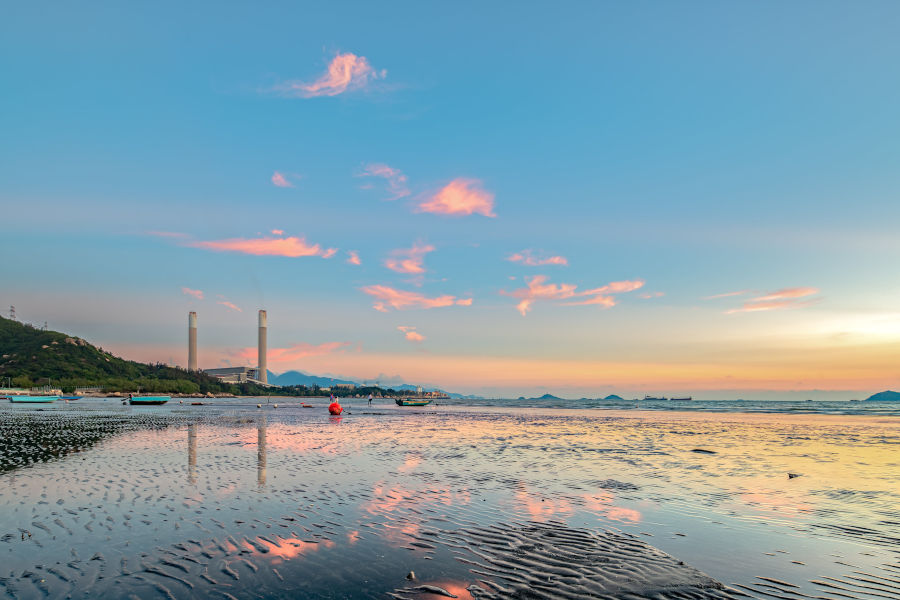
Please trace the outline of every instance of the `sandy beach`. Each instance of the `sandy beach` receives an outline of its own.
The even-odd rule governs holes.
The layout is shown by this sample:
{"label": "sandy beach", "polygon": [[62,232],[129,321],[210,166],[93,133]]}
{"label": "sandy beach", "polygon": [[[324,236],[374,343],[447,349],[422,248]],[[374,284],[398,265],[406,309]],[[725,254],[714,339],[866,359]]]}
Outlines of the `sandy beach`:
{"label": "sandy beach", "polygon": [[332,598],[351,597],[440,598],[604,597],[613,598],[900,598],[900,421],[894,417],[634,411],[446,406],[406,409],[384,404],[354,406],[344,417],[328,417],[322,400],[309,410],[290,400],[275,407],[236,402],[201,406],[125,407],[109,401],[86,399],[41,410],[0,405],[0,591],[10,598]]}

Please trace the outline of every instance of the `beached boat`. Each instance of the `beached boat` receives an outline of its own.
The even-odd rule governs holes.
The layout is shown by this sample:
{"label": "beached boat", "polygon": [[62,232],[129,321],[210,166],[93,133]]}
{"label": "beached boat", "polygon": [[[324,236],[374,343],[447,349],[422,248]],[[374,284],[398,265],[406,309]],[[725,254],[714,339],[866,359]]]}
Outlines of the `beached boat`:
{"label": "beached boat", "polygon": [[130,405],[161,405],[166,403],[170,400],[170,396],[130,396],[128,401]]}
{"label": "beached boat", "polygon": [[417,398],[396,398],[395,401],[398,406],[425,406],[431,403],[433,399]]}
{"label": "beached boat", "polygon": [[674,401],[692,401],[692,396],[687,396],[689,397],[677,397],[679,398],[674,397],[669,400]]}
{"label": "beached boat", "polygon": [[56,396],[36,396],[12,395],[8,397],[11,403],[50,403],[54,402],[59,398]]}
{"label": "beached boat", "polygon": [[78,400],[82,398],[82,396],[60,396],[59,398],[60,400],[69,401],[74,401]]}

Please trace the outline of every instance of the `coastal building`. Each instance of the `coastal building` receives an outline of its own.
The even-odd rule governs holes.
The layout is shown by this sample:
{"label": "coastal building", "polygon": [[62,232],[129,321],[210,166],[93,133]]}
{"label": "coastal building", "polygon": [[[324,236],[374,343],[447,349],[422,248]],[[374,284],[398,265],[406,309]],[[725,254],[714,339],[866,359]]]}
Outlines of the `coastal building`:
{"label": "coastal building", "polygon": [[232,383],[236,384],[243,383],[250,383],[267,384],[259,378],[259,370],[251,367],[227,367],[225,368],[203,369],[202,373],[215,377],[225,383]]}

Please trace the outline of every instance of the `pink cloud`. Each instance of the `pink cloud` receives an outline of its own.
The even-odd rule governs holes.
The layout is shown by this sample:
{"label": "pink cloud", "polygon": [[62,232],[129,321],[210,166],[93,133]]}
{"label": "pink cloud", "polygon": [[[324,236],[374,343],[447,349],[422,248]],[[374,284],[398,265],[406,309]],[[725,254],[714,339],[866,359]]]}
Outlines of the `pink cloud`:
{"label": "pink cloud", "polygon": [[304,237],[289,237],[235,238],[222,240],[189,242],[188,246],[215,251],[230,252],[238,252],[253,255],[266,255],[290,257],[319,256],[326,258],[333,256],[337,249],[322,250],[319,244],[308,244]]}
{"label": "pink cloud", "polygon": [[511,262],[517,262],[527,266],[537,266],[552,265],[567,266],[568,262],[566,258],[562,256],[536,257],[531,250],[525,250],[511,255],[506,259]]}
{"label": "pink cloud", "polygon": [[615,294],[626,293],[641,288],[644,284],[642,280],[613,282],[603,286],[579,292],[575,284],[546,284],[547,276],[538,275],[525,279],[527,287],[508,292],[502,291],[501,294],[520,299],[516,307],[524,317],[531,308],[533,303],[538,300],[570,300],[562,304],[569,306],[582,305],[599,305],[609,308],[616,304]]}
{"label": "pink cloud", "polygon": [[[280,363],[289,362],[308,357],[324,355],[334,352],[350,345],[350,342],[328,342],[323,344],[315,345],[304,343],[295,344],[287,348],[272,348],[268,349],[267,359],[271,363]],[[255,346],[242,349],[235,354],[235,357],[240,360],[248,360],[255,361],[257,357],[257,349]]]}
{"label": "pink cloud", "polygon": [[274,186],[285,188],[290,188],[295,186],[285,177],[285,175],[277,171],[275,171],[271,177],[271,181]]}
{"label": "pink cloud", "polygon": [[222,305],[228,308],[237,312],[242,312],[242,309],[237,306],[231,302],[223,299],[224,300],[219,300],[218,299],[217,304]]}
{"label": "pink cloud", "polygon": [[494,195],[482,189],[480,181],[472,179],[458,178],[452,181],[433,196],[419,204],[416,211],[455,216],[464,216],[477,213],[487,217],[495,217],[494,208]]}
{"label": "pink cloud", "polygon": [[410,192],[407,186],[407,176],[400,171],[385,164],[373,163],[365,166],[362,171],[356,176],[361,177],[380,177],[386,179],[388,186],[388,190],[392,196],[388,200],[394,200],[403,197],[408,196]]}
{"label": "pink cloud", "polygon": [[647,292],[639,294],[639,298],[646,299],[650,299],[654,298],[663,297],[666,293],[657,291],[655,292]]}
{"label": "pink cloud", "polygon": [[345,261],[349,264],[358,266],[361,265],[361,260],[359,256],[358,251],[352,250],[348,252],[349,258]]}
{"label": "pink cloud", "polygon": [[203,292],[200,290],[194,290],[187,287],[182,287],[181,290],[184,295],[190,296],[198,300],[203,300],[204,296]]}
{"label": "pink cloud", "polygon": [[384,264],[387,268],[396,272],[410,274],[421,274],[425,273],[424,264],[424,255],[435,250],[434,246],[428,245],[421,245],[417,243],[410,249],[398,249],[391,252],[391,256],[385,260]]}
{"label": "pink cloud", "polygon": [[315,81],[311,83],[295,80],[287,81],[276,86],[275,90],[292,97],[308,98],[326,96],[335,96],[350,91],[359,90],[368,86],[370,82],[385,76],[387,71],[375,71],[366,58],[349,53],[339,53],[334,57],[328,66],[327,71]]}
{"label": "pink cloud", "polygon": [[271,234],[275,235],[280,236],[284,234],[284,230],[274,229],[272,231],[271,229]]}
{"label": "pink cloud", "polygon": [[728,310],[725,314],[731,314],[749,312],[757,312],[801,308],[809,306],[817,302],[819,298],[808,298],[819,293],[820,289],[811,287],[797,287],[793,288],[786,288],[754,298],[746,302],[739,308]]}
{"label": "pink cloud", "polygon": [[769,294],[755,298],[752,302],[764,302],[785,300],[802,298],[817,294],[820,290],[812,287],[796,287],[794,288],[785,288]]}
{"label": "pink cloud", "polygon": [[427,309],[456,305],[467,306],[471,305],[472,299],[459,299],[451,295],[446,295],[430,298],[420,293],[401,290],[382,285],[374,285],[361,288],[362,291],[376,299],[372,307],[381,312],[388,312],[388,306],[397,310],[403,310],[416,308]]}
{"label": "pink cloud", "polygon": [[415,330],[415,327],[405,326],[398,326],[397,329],[402,332],[403,332],[407,340],[415,342],[423,342],[426,338]]}

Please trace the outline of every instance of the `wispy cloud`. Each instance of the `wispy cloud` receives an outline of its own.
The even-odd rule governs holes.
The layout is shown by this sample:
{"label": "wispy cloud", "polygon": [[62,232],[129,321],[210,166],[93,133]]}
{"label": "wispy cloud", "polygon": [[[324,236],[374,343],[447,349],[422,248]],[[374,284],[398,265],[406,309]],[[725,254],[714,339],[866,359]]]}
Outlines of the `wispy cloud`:
{"label": "wispy cloud", "polygon": [[392,251],[390,257],[385,260],[384,265],[389,269],[399,273],[412,274],[421,274],[425,273],[424,265],[424,258],[425,254],[434,251],[435,247],[431,245],[425,245],[416,243],[412,248],[406,249],[399,249]]}
{"label": "wispy cloud", "polygon": [[793,288],[785,288],[753,299],[753,302],[766,302],[790,300],[802,298],[817,294],[820,290],[813,287],[797,287]]}
{"label": "wispy cloud", "polygon": [[475,214],[480,214],[487,217],[496,217],[494,210],[494,195],[482,188],[480,180],[461,178],[456,178],[432,196],[421,202],[417,208],[417,212],[426,212],[454,216],[463,216]]}
{"label": "wispy cloud", "polygon": [[638,298],[645,299],[649,299],[662,297],[666,294],[664,292],[656,291],[654,292],[646,292],[639,294]]}
{"label": "wispy cloud", "polygon": [[753,298],[746,302],[739,308],[728,310],[725,314],[791,309],[806,307],[818,302],[821,298],[811,298],[821,291],[813,287],[796,287],[792,288],[785,288]]}
{"label": "wispy cloud", "polygon": [[224,306],[236,312],[242,312],[242,309],[231,302],[226,298],[224,296],[218,295],[217,304]]}
{"label": "wispy cloud", "polygon": [[388,312],[388,307],[398,310],[403,310],[417,308],[426,309],[450,306],[455,305],[468,306],[472,304],[472,299],[459,299],[451,295],[445,295],[431,298],[417,292],[399,290],[383,285],[373,285],[360,288],[363,292],[376,299],[372,307],[381,312]]}
{"label": "wispy cloud", "polygon": [[598,305],[608,308],[616,304],[616,294],[625,293],[641,288],[644,284],[642,280],[612,282],[604,286],[578,292],[576,284],[546,284],[547,276],[539,275],[525,279],[527,287],[518,289],[511,292],[501,291],[501,294],[520,299],[516,307],[523,316],[531,309],[533,302],[540,300],[568,300],[563,305],[571,306],[578,305]]}
{"label": "wispy cloud", "polygon": [[364,166],[363,170],[356,175],[358,177],[377,177],[384,178],[387,182],[388,191],[390,194],[389,200],[395,200],[409,195],[410,192],[407,186],[407,176],[400,171],[385,164],[377,163],[373,163]]}
{"label": "wispy cloud", "polygon": [[365,57],[349,53],[337,53],[328,66],[326,72],[313,82],[306,82],[299,80],[288,80],[275,86],[274,91],[290,97],[310,98],[325,96],[335,96],[346,92],[364,89],[373,81],[386,76],[386,70],[376,71]]}
{"label": "wispy cloud", "polygon": [[[351,345],[350,342],[329,342],[316,345],[305,343],[298,343],[286,348],[268,348],[267,358],[270,363],[282,363],[295,361],[303,358],[322,355],[329,354]],[[257,349],[255,346],[241,349],[235,355],[236,359],[251,360],[256,360],[257,356]]]}
{"label": "wispy cloud", "polygon": [[271,234],[278,236],[282,236],[284,233],[284,231],[279,229],[273,229],[272,231],[271,229]]}
{"label": "wispy cloud", "polygon": [[348,257],[346,261],[349,264],[358,266],[361,265],[361,260],[359,256],[358,251],[352,250],[348,252]]}
{"label": "wispy cloud", "polygon": [[415,327],[407,326],[398,326],[397,329],[404,333],[406,339],[410,341],[417,342],[421,342],[427,339],[423,335],[417,332]]}
{"label": "wispy cloud", "polygon": [[196,290],[186,287],[182,287],[181,290],[184,295],[190,296],[198,300],[203,300],[205,294],[200,290]]}
{"label": "wispy cloud", "polygon": [[527,266],[539,266],[552,265],[567,266],[568,262],[566,258],[562,256],[548,256],[540,255],[536,256],[532,250],[528,249],[515,253],[507,257],[507,261],[520,263]]}
{"label": "wispy cloud", "polygon": [[289,181],[288,178],[289,176],[279,172],[275,171],[271,177],[272,184],[278,187],[287,188],[291,188],[295,185]]}
{"label": "wispy cloud", "polygon": [[704,300],[711,300],[736,296],[743,295],[751,293],[750,290],[741,290],[739,291],[735,291],[723,293],[708,296],[701,298]]}
{"label": "wispy cloud", "polygon": [[187,246],[222,252],[236,252],[253,255],[265,255],[289,257],[319,256],[326,258],[333,256],[337,249],[324,249],[318,244],[309,244],[304,237],[291,236],[287,237],[267,237],[256,238],[233,238],[221,240],[188,242]]}

